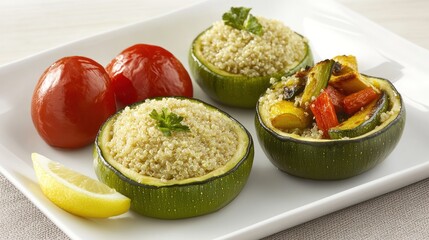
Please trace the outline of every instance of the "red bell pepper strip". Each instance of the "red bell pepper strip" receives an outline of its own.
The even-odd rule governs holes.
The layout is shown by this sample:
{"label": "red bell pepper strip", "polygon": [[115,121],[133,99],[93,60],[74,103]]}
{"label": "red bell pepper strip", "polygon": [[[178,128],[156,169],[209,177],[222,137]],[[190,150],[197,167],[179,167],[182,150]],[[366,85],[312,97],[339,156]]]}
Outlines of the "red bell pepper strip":
{"label": "red bell pepper strip", "polygon": [[368,87],[364,89],[346,96],[343,101],[343,103],[344,109],[347,114],[352,115],[360,110],[360,109],[379,97],[379,95],[372,87]]}
{"label": "red bell pepper strip", "polygon": [[335,108],[329,95],[325,90],[311,103],[310,108],[315,118],[318,128],[323,131],[323,138],[329,138],[328,130],[333,127],[337,126],[339,124],[337,116],[335,110]]}
{"label": "red bell pepper strip", "polygon": [[339,90],[338,91],[335,87],[328,85],[325,90],[328,94],[331,99],[337,113],[345,112],[344,111],[343,102],[345,97],[344,93],[343,95]]}

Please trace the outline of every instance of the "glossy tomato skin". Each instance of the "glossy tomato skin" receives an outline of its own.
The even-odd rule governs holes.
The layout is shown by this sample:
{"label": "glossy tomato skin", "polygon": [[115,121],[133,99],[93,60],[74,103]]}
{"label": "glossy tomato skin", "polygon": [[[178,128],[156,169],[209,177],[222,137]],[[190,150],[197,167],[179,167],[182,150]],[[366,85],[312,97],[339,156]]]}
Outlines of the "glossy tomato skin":
{"label": "glossy tomato skin", "polygon": [[169,51],[159,46],[144,44],[136,44],[124,50],[113,59],[106,67],[106,69],[111,79],[119,106],[121,107],[149,98],[164,96],[178,96],[193,97],[193,88],[191,79],[187,71],[179,60]]}
{"label": "glossy tomato skin", "polygon": [[73,56],[60,59],[47,68],[40,78],[33,92],[31,107],[31,114],[33,122],[40,136],[51,146],[63,148],[76,148],[85,146],[93,142],[98,131],[103,122],[110,116],[116,112],[115,95],[108,75],[103,66],[88,58],[79,56]]}

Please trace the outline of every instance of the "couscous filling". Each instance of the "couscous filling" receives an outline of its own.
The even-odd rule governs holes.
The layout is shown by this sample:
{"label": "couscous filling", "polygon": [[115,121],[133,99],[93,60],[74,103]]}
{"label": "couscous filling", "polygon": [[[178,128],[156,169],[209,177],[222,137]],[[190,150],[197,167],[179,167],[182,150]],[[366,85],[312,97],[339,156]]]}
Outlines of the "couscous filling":
{"label": "couscous filling", "polygon": [[260,36],[246,31],[239,30],[227,25],[222,21],[215,22],[212,27],[200,36],[201,44],[201,53],[206,60],[218,68],[230,73],[243,75],[251,77],[264,76],[270,75],[296,65],[299,61],[303,59],[306,53],[305,40],[299,35],[286,26],[280,21],[257,17],[258,21],[262,26],[264,32]]}
{"label": "couscous filling", "polygon": [[[202,103],[193,102],[185,99],[173,98],[167,98],[159,100],[147,100],[134,108],[126,107],[113,124],[111,131],[111,136],[106,146],[113,159],[123,166],[141,175],[160,179],[162,181],[179,180],[202,176],[223,166],[233,157],[239,147],[239,137],[236,132],[233,121],[226,118],[220,112],[207,109]],[[157,121],[149,115],[154,111],[161,112],[166,109],[184,119],[180,123],[188,127],[190,131],[173,131],[170,136],[160,131]]]}

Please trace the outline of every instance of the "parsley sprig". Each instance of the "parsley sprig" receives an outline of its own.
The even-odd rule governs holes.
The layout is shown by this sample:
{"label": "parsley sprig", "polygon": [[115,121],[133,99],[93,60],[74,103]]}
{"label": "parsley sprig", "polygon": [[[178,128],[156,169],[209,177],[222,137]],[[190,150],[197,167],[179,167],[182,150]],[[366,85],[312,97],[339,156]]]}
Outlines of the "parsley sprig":
{"label": "parsley sprig", "polygon": [[158,122],[157,128],[166,136],[171,136],[173,130],[174,131],[190,131],[189,127],[180,123],[183,119],[183,117],[176,114],[170,111],[166,108],[163,108],[160,114],[154,108],[152,111],[149,115],[150,117]]}
{"label": "parsley sprig", "polygon": [[225,24],[237,29],[241,30],[245,30],[259,36],[261,36],[263,33],[262,25],[259,23],[258,19],[251,14],[249,14],[251,8],[239,7],[231,7],[230,11],[227,12],[223,14],[222,18]]}

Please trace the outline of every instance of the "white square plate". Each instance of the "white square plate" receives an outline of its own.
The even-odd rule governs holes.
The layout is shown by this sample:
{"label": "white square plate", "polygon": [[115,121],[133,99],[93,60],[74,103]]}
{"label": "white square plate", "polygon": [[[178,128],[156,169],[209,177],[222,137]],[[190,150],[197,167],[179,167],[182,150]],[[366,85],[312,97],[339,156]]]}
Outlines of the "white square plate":
{"label": "white square plate", "polygon": [[[332,1],[308,1],[274,0],[269,2],[260,0],[246,1],[246,6],[251,7],[254,15],[282,20],[285,24],[308,38],[313,49],[316,61],[342,54],[352,54],[357,57],[361,72],[372,75],[390,79],[402,95],[406,104],[407,122],[402,139],[391,155],[383,163],[366,173],[343,181],[313,181],[293,177],[279,171],[268,161],[258,144],[253,125],[254,111],[220,107],[241,121],[252,134],[255,144],[255,162],[247,185],[238,197],[230,204],[216,213],[190,219],[167,221],[143,217],[131,212],[112,219],[85,219],[73,216],[59,209],[44,197],[38,185],[31,165],[30,152],[37,152],[85,174],[95,177],[92,166],[91,147],[75,151],[53,149],[43,142],[34,129],[30,115],[30,102],[33,89],[44,69],[61,57],[71,55],[85,55],[105,65],[119,52],[129,46],[141,42],[163,46],[175,54],[186,66],[188,49],[194,37],[213,22],[221,19],[221,15],[231,7],[244,5],[239,1],[224,0],[218,1],[210,0],[183,10],[65,45],[0,68],[0,170],[6,177],[72,239],[170,239],[259,238],[415,182],[429,176],[429,170],[427,140],[429,136],[429,129],[423,127],[429,121],[429,76],[426,65],[429,61],[429,52],[410,43],[378,26],[359,15]],[[195,85],[195,97],[216,105]]]}

